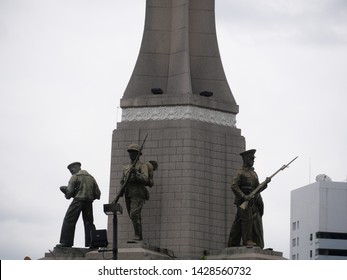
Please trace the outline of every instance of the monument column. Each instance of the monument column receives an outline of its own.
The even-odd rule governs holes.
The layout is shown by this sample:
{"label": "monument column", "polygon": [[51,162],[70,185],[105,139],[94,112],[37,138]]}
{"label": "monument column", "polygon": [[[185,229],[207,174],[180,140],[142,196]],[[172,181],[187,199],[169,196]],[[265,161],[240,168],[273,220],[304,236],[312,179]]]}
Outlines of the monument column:
{"label": "monument column", "polygon": [[[236,212],[230,187],[231,179],[234,173],[241,165],[239,153],[245,150],[245,141],[236,125],[236,116],[238,108],[225,76],[218,48],[215,24],[214,0],[147,0],[144,32],[139,54],[132,76],[121,100],[122,118],[113,133],[112,148],[110,194],[110,202],[114,199],[119,189],[123,165],[128,163],[129,159],[126,149],[130,143],[140,143],[148,132],[148,136],[141,160],[156,160],[160,166],[154,175],[154,185],[150,190],[150,198],[142,208],[143,240],[151,245],[172,250],[178,258],[198,258],[204,250],[211,251],[220,250],[226,247],[229,231]],[[132,223],[125,212],[119,219],[118,234],[120,247],[126,247],[133,234]],[[112,220],[108,225],[109,236],[112,236]],[[124,198],[119,199],[125,209]]]}

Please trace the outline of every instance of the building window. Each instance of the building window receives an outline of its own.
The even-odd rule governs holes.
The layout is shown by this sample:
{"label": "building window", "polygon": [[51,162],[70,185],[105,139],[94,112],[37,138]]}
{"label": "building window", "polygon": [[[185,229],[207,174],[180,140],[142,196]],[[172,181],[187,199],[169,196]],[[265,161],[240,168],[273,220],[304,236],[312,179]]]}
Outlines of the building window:
{"label": "building window", "polygon": [[311,232],[310,237],[310,241],[314,240],[313,239],[313,234]]}
{"label": "building window", "polygon": [[294,221],[296,222],[292,222],[292,230],[294,231],[299,229],[299,221]]}
{"label": "building window", "polygon": [[321,239],[340,239],[347,240],[347,233],[330,232],[316,232],[316,238]]}
{"label": "building window", "polygon": [[292,260],[295,260],[296,259],[296,255],[294,253],[292,256]]}
{"label": "building window", "polygon": [[293,238],[292,241],[292,247],[296,247],[296,238]]}
{"label": "building window", "polygon": [[346,257],[347,255],[347,250],[339,249],[328,249],[320,248],[318,249],[317,250],[317,255],[322,255],[329,256],[327,255],[334,256],[341,256]]}
{"label": "building window", "polygon": [[297,237],[296,242],[296,246],[299,246],[299,237]]}
{"label": "building window", "polygon": [[311,249],[310,251],[310,256],[311,260],[313,256],[313,251]]}

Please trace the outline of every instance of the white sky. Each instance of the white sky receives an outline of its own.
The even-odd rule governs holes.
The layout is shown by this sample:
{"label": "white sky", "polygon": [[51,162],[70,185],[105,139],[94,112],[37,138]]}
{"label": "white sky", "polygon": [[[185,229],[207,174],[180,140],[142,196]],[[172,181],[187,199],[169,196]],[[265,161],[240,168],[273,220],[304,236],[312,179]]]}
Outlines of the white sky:
{"label": "white sky", "polygon": [[[106,228],[107,219],[101,206],[108,201],[111,141],[112,132],[120,118],[119,101],[129,80],[137,58],[142,37],[145,9],[145,0],[120,1],[104,0],[0,0],[0,153],[1,157],[0,166],[0,259],[22,259],[27,255],[34,259],[40,258],[58,243],[62,221],[70,201],[64,198],[57,187],[66,184],[70,177],[66,164],[78,160],[97,180],[102,190],[102,199],[94,203],[95,223],[98,228]],[[226,76],[240,109],[237,125],[246,139],[247,148],[257,148],[255,168],[262,181],[294,157],[299,156],[292,166],[275,177],[263,195],[265,206],[264,226],[266,247],[271,247],[289,257],[290,191],[314,181],[317,174],[325,173],[335,181],[346,181],[347,177],[347,91],[346,67],[347,63],[347,2],[343,0],[216,0],[216,20],[219,45]],[[83,228],[81,218],[76,231],[75,246],[84,246]]]}

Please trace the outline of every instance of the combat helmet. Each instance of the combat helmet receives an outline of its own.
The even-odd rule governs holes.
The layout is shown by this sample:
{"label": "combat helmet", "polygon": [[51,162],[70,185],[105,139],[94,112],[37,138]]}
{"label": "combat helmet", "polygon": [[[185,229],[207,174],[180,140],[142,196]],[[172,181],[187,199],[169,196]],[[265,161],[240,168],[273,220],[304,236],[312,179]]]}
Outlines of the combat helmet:
{"label": "combat helmet", "polygon": [[140,146],[137,144],[133,143],[129,145],[127,150],[128,152],[132,151],[136,151],[140,153],[141,156],[142,154],[140,151]]}

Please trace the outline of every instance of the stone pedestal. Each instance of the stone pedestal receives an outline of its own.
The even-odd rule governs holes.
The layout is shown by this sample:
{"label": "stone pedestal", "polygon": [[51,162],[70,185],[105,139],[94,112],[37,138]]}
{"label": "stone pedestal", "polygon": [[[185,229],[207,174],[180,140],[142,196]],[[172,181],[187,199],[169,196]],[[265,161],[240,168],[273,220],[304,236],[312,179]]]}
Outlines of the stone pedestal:
{"label": "stone pedestal", "polygon": [[[137,242],[135,243],[129,243],[125,245],[126,247],[118,249],[118,260],[169,260],[175,259],[173,251],[166,249],[159,248],[143,242]],[[79,248],[74,247],[72,248],[62,248],[56,247],[52,250],[47,253],[46,252],[44,257],[39,260],[112,260],[113,254],[111,247],[107,251],[97,250],[99,249]]]}
{"label": "stone pedestal", "polygon": [[175,258],[174,254],[172,250],[164,249],[153,246],[147,243],[139,242],[135,243],[127,243],[127,247],[121,248],[119,248],[118,252],[118,256],[120,260],[171,260]]}
{"label": "stone pedestal", "polygon": [[[123,248],[118,248],[118,260],[171,260],[175,258],[173,251],[166,249],[159,248],[143,242],[136,242],[130,243],[125,244]],[[112,255],[113,255],[112,251],[104,252],[92,251],[87,254],[88,259],[93,260],[112,260]]]}
{"label": "stone pedestal", "polygon": [[208,261],[209,260],[287,260],[283,256],[282,252],[273,251],[272,249],[266,249],[264,250],[258,247],[249,248],[245,247],[228,247],[230,248],[226,248],[218,253],[211,255],[207,256]]}
{"label": "stone pedestal", "polygon": [[[232,176],[242,164],[239,153],[243,151],[245,146],[244,139],[237,128],[192,120],[167,120],[123,122],[119,123],[113,135],[111,167],[110,200],[114,199],[119,189],[119,183],[122,177],[122,166],[129,162],[127,148],[130,143],[141,143],[147,133],[148,135],[143,152],[140,160],[144,162],[151,160],[157,161],[159,166],[154,175],[154,186],[149,189],[150,198],[145,204],[142,210],[142,227],[144,240],[153,245],[160,248],[167,248],[175,252],[176,256],[181,259],[198,259],[204,250],[210,251],[222,250],[225,246],[236,210],[233,204],[234,199],[230,186]],[[134,232],[133,226],[128,214],[118,215],[118,236],[119,248],[123,248],[126,241],[133,238]],[[109,217],[108,229],[109,243],[111,247],[113,232],[113,222]],[[123,197],[119,202],[125,210],[126,208]]]}
{"label": "stone pedestal", "polygon": [[95,252],[97,253],[99,251],[96,249],[83,248],[73,247],[69,247],[71,248],[65,247],[53,247],[55,248],[51,251],[50,249],[48,253],[45,253],[45,256],[39,260],[84,260],[88,259],[87,257],[88,253]]}

